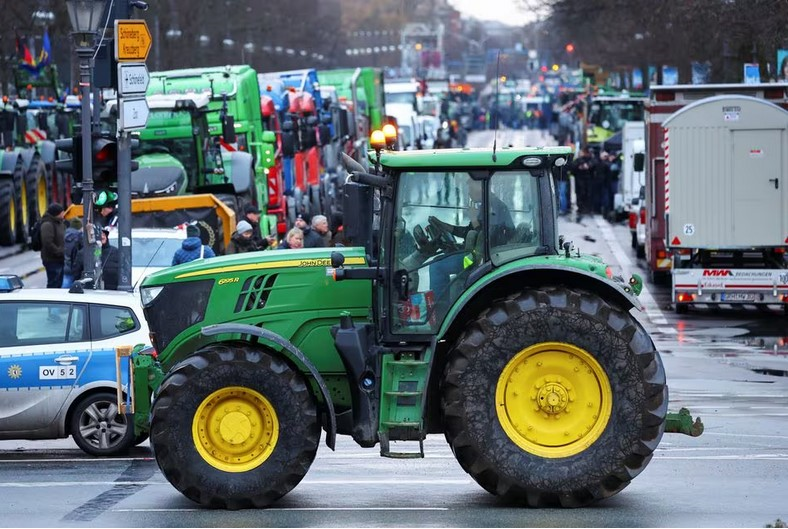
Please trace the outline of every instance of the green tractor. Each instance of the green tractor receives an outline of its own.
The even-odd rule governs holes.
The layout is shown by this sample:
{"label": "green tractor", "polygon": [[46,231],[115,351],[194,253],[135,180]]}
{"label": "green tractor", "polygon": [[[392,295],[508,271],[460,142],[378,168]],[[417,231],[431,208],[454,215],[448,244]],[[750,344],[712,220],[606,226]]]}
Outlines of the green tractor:
{"label": "green tractor", "polygon": [[314,461],[323,429],[327,445],[333,450],[337,434],[348,435],[361,447],[380,447],[381,457],[422,457],[425,435],[443,432],[462,468],[490,493],[524,505],[581,506],[616,494],[646,467],[666,428],[697,436],[703,427],[685,412],[667,417],[668,395],[663,364],[651,338],[630,311],[639,307],[640,278],[617,279],[599,258],[581,255],[557,234],[552,174],[561,172],[571,156],[569,148],[450,149],[437,151],[386,151],[378,138],[370,157],[373,174],[345,155],[349,176],[344,186],[346,247],[276,251],[220,257],[172,267],[146,277],[140,295],[156,353],[140,351],[130,356],[133,374],[122,408],[132,415],[137,435],[148,434],[161,473],[185,496],[205,506],[234,509],[268,506],[296,487]]}

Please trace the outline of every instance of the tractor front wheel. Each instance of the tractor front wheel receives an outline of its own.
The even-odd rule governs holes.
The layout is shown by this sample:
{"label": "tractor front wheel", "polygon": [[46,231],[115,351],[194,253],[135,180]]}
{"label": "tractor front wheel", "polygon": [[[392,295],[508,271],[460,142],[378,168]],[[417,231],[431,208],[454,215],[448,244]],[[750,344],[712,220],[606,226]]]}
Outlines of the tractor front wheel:
{"label": "tractor front wheel", "polygon": [[286,362],[264,350],[240,342],[207,346],[173,367],[163,382],[152,411],[150,441],[162,474],[185,496],[207,507],[235,509],[268,506],[294,488],[303,478],[314,459],[320,436],[320,424],[315,401],[303,376]]}
{"label": "tractor front wheel", "polygon": [[558,288],[523,291],[496,302],[467,327],[448,359],[441,390],[445,434],[461,466],[484,488],[508,501],[534,506],[581,506],[616,494],[644,469],[663,435],[668,398],[662,361],[647,333],[629,313],[616,308],[593,293]]}

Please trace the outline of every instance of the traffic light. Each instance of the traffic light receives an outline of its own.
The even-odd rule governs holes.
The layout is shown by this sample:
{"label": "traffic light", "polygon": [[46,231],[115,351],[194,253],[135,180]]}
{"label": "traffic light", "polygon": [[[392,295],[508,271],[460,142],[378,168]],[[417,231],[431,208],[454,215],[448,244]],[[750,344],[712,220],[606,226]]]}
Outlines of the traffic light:
{"label": "traffic light", "polygon": [[[117,142],[114,138],[98,137],[94,137],[92,141],[92,172],[94,182],[101,183],[113,183],[117,182],[118,174],[117,149]],[[136,171],[139,167],[139,162],[131,160],[131,171]],[[139,140],[133,139],[131,142],[131,148],[133,149],[139,146]]]}
{"label": "traffic light", "polygon": [[73,137],[60,139],[55,140],[55,145],[57,150],[68,154],[69,157],[56,160],[55,165],[57,171],[73,175],[74,180],[82,181],[82,137],[78,135]]}
{"label": "traffic light", "polygon": [[117,142],[113,139],[100,137],[92,139],[92,160],[93,178],[94,182],[115,182],[117,179]]}

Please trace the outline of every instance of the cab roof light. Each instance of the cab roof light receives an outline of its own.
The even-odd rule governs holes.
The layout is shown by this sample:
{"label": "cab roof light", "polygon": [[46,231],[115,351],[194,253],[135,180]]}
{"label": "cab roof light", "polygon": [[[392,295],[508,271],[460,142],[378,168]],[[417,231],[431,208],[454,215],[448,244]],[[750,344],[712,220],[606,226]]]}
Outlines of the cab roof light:
{"label": "cab roof light", "polygon": [[370,140],[370,145],[378,152],[382,150],[386,147],[386,136],[382,130],[376,130],[371,133]]}
{"label": "cab roof light", "polygon": [[382,131],[385,138],[386,146],[391,149],[393,148],[396,143],[397,139],[397,130],[394,125],[389,123],[383,126]]}

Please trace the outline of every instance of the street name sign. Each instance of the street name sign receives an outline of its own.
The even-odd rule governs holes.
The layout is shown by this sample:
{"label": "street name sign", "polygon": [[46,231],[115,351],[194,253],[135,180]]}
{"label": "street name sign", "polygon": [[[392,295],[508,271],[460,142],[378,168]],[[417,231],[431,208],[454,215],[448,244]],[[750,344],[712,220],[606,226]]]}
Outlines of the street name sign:
{"label": "street name sign", "polygon": [[118,98],[119,112],[118,111],[119,120],[118,126],[120,131],[128,131],[139,130],[145,128],[149,114],[149,109],[147,101],[143,96],[136,98]]}
{"label": "street name sign", "polygon": [[150,32],[146,23],[144,20],[115,20],[115,57],[118,62],[143,62],[147,59],[151,46],[152,40]]}
{"label": "street name sign", "polygon": [[141,96],[145,94],[150,81],[149,73],[146,64],[142,63],[118,63],[118,94],[121,96]]}

